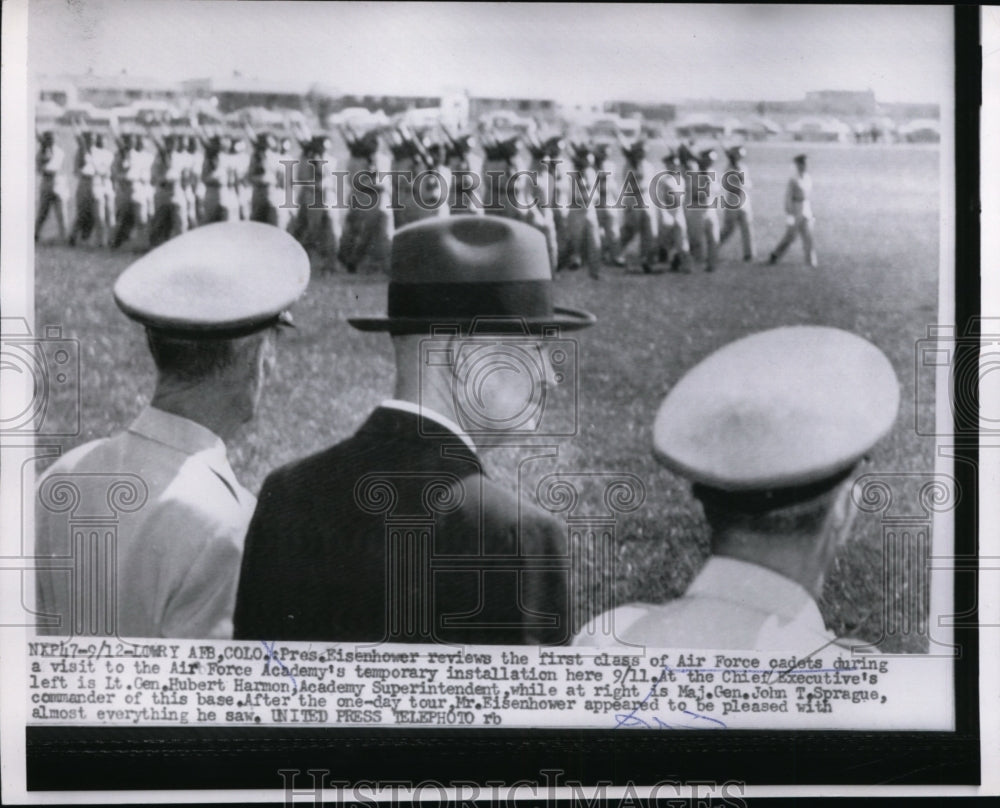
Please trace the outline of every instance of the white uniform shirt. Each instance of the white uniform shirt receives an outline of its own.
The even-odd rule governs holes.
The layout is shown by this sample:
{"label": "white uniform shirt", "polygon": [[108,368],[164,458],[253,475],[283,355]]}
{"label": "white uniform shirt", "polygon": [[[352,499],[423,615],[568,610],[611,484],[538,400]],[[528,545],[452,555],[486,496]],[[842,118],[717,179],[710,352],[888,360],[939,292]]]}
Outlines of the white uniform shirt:
{"label": "white uniform shirt", "polygon": [[141,150],[132,149],[129,153],[129,161],[125,173],[125,180],[133,182],[149,183],[151,179],[152,170],[155,157],[154,153],[144,148]]}
{"label": "white uniform shirt", "polygon": [[[125,432],[75,448],[53,465],[39,482],[36,553],[51,565],[61,558],[62,571],[38,571],[38,608],[41,613],[62,616],[62,626],[41,633],[68,634],[100,634],[106,632],[87,616],[87,604],[71,613],[72,604],[95,593],[88,573],[102,565],[93,563],[94,542],[87,543],[85,517],[95,512],[108,513],[108,486],[118,475],[136,475],[147,488],[145,503],[129,512],[129,504],[117,509],[116,592],[117,633],[121,636],[159,638],[231,638],[235,597],[245,536],[257,499],[238,483],[228,462],[223,441],[206,428],[190,420],[148,406]],[[46,491],[63,479],[80,491],[80,502],[68,512],[56,512]],[[71,577],[83,583],[72,597]],[[73,543],[69,537],[83,528],[85,534]]]}
{"label": "white uniform shirt", "polygon": [[786,190],[786,213],[797,219],[814,219],[811,204],[812,180],[809,174],[800,176],[796,173],[789,180]]}
{"label": "white uniform shirt", "polygon": [[[645,645],[649,647],[771,650],[808,654],[833,641],[836,637],[827,631],[821,614],[811,595],[797,583],[765,567],[732,558],[715,556],[710,558],[683,596],[662,605],[637,603],[625,605],[593,619],[574,639],[574,645],[620,646],[624,643]],[[604,626],[613,626],[614,636],[606,630]]]}
{"label": "white uniform shirt", "polygon": [[743,204],[737,206],[740,208],[749,207],[749,192],[753,186],[749,173],[745,167],[741,165],[738,169],[731,166],[725,171],[722,184],[723,188],[722,194],[734,199],[737,194],[737,190],[742,189],[744,193],[743,198]]}
{"label": "white uniform shirt", "polygon": [[657,175],[657,184],[655,190],[656,195],[653,199],[653,204],[657,205],[661,210],[672,212],[683,211],[687,192],[683,173],[679,169],[666,169]]}
{"label": "white uniform shirt", "polygon": [[114,153],[109,149],[95,146],[91,149],[90,158],[94,167],[95,176],[99,177],[106,180],[110,177],[112,166],[114,159]]}

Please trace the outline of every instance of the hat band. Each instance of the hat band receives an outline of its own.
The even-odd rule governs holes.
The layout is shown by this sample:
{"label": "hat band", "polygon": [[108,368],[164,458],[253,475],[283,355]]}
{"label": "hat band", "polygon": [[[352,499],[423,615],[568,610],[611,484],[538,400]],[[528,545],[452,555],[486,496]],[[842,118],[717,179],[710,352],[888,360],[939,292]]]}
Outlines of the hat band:
{"label": "hat band", "polygon": [[422,283],[413,284],[390,282],[388,292],[388,318],[408,318],[454,320],[488,316],[519,317],[529,319],[553,317],[551,280],[520,280],[519,281]]}
{"label": "hat band", "polygon": [[279,313],[265,320],[246,325],[223,328],[204,328],[200,329],[169,326],[165,327],[144,323],[148,330],[164,337],[197,341],[210,340],[230,340],[245,337],[275,327],[293,325],[284,313]]}
{"label": "hat band", "polygon": [[849,467],[821,480],[803,485],[757,491],[728,491],[697,482],[693,486],[693,493],[696,498],[705,503],[727,512],[749,515],[755,515],[782,508],[791,507],[817,498],[827,493],[850,476],[854,471],[857,464],[853,462]]}

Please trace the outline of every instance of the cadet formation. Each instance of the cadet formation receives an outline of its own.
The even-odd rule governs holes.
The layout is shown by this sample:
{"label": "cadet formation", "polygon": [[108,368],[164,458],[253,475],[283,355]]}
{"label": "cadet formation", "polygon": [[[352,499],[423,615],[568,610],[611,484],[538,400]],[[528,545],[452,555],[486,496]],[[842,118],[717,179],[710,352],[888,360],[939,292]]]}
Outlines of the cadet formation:
{"label": "cadet formation", "polygon": [[[694,363],[667,391],[651,429],[651,450],[663,471],[689,482],[710,534],[711,556],[683,595],[665,604],[628,603],[579,620],[566,567],[572,536],[565,521],[519,494],[516,481],[486,474],[483,455],[524,435],[509,419],[519,392],[490,379],[487,363],[508,361],[510,347],[542,357],[535,405],[561,377],[544,339],[601,326],[592,313],[560,305],[556,273],[583,268],[596,279],[608,265],[645,273],[718,269],[722,249],[739,231],[740,259],[757,262],[746,149],[679,145],[654,163],[642,141],[592,145],[555,135],[518,138],[444,131],[438,141],[406,129],[339,132],[349,152],[346,173],[376,179],[350,184],[345,214],[316,202],[333,175],[311,173],[315,166],[334,162],[332,137],[304,130],[211,132],[191,124],[191,130],[96,131],[74,126],[75,217],[68,222],[66,156],[50,132],[39,134],[37,235],[51,213],[66,241],[116,249],[132,243],[143,252],[107,290],[144,341],[155,376],[148,404],[115,434],[76,447],[51,465],[37,482],[38,631],[55,635],[516,645],[637,645],[809,651],[848,640],[827,631],[817,605],[826,575],[852,528],[851,486],[865,457],[892,429],[899,405],[899,383],[883,352],[858,335],[827,327],[795,326],[749,334]],[[383,310],[355,312],[348,322],[357,331],[382,334],[396,361],[392,388],[349,438],[270,471],[256,496],[239,481],[227,458],[227,441],[258,416],[272,367],[284,349],[276,342],[317,269],[379,267],[389,278]],[[773,264],[800,237],[807,263],[816,267],[807,158],[799,154],[786,193],[787,232],[766,260]],[[69,529],[66,487],[83,503],[109,502],[108,479],[128,488],[113,548]],[[638,184],[622,207],[598,196],[562,206],[528,203],[566,199],[564,160],[599,185]],[[484,210],[472,205],[454,178],[487,169],[512,178]],[[696,202],[735,190],[743,203],[723,210]],[[411,181],[391,188],[377,177],[391,168],[410,172]],[[533,170],[550,181],[523,185],[516,175]],[[642,182],[667,168],[662,188]],[[494,348],[483,361],[483,339]]]}
{"label": "cadet formation", "polygon": [[[596,142],[569,129],[506,134],[491,131],[459,132],[442,125],[418,131],[403,125],[313,133],[298,121],[257,131],[245,120],[240,126],[200,123],[196,115],[187,121],[94,125],[82,120],[38,133],[37,168],[39,191],[35,228],[36,242],[50,217],[54,217],[60,242],[144,251],[199,226],[217,222],[250,221],[270,224],[290,233],[307,252],[318,272],[373,270],[386,272],[395,229],[423,219],[459,215],[496,215],[526,222],[544,234],[553,273],[584,267],[597,280],[606,266],[641,273],[715,271],[726,242],[739,230],[740,256],[746,263],[758,261],[753,214],[753,189],[744,145],[678,143],[655,160],[645,140]],[[805,155],[797,155],[785,198],[787,231],[763,264],[777,264],[794,239],[801,236],[806,264],[818,266],[813,234],[812,184]],[[60,144],[76,144],[69,156]]]}

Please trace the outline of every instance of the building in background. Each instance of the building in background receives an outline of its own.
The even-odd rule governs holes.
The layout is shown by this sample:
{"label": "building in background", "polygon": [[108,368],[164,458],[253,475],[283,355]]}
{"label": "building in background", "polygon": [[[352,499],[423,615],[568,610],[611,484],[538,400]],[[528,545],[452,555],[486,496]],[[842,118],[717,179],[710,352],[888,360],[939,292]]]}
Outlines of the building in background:
{"label": "building in background", "polygon": [[183,91],[181,84],[154,77],[135,76],[123,72],[113,76],[98,76],[91,74],[72,76],[39,76],[36,82],[39,100],[49,100],[64,106],[86,104],[105,109],[114,107],[129,106],[138,101],[149,101],[175,103],[182,97]]}
{"label": "building in background", "polygon": [[293,110],[303,109],[308,86],[306,81],[296,81],[292,82],[245,77],[237,71],[232,76],[224,78],[199,78],[180,81],[180,87],[184,95],[190,98],[201,100],[215,100],[214,104],[220,113],[224,114],[246,107],[258,106],[271,109],[278,108]]}

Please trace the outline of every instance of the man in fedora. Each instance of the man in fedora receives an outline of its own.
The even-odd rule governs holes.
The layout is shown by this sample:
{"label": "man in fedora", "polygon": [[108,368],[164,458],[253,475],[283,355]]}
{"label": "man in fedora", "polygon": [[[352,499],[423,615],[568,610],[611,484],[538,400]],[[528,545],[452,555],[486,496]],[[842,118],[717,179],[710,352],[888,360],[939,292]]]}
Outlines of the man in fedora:
{"label": "man in fedora", "polygon": [[[232,636],[232,614],[244,537],[256,500],[237,480],[227,460],[225,442],[254,417],[274,354],[273,335],[278,326],[289,321],[285,309],[302,294],[309,280],[308,256],[290,235],[263,223],[237,222],[206,225],[165,243],[131,265],[114,284],[114,300],[126,315],[144,326],[147,345],[157,370],[152,400],[124,432],[75,448],[56,462],[39,482],[36,554],[48,568],[37,572],[38,607],[42,633],[136,637],[222,639]],[[117,536],[109,547],[104,526],[82,529],[73,519],[106,515],[109,507],[118,512]]]}
{"label": "man in fedora", "polygon": [[663,465],[693,483],[693,493],[702,505],[710,530],[712,555],[682,597],[665,604],[632,603],[595,618],[576,636],[576,645],[638,644],[655,647],[780,650],[807,654],[839,640],[827,630],[816,603],[837,551],[849,537],[854,514],[850,493],[859,461],[892,429],[899,403],[899,386],[894,370],[881,350],[855,334],[828,327],[799,326],[779,328],[755,334],[721,348],[684,375],[663,401],[653,426],[654,455]]}
{"label": "man in fedora", "polygon": [[[392,248],[387,316],[350,319],[356,329],[389,333],[395,350],[396,380],[394,397],[381,403],[350,439],[275,471],[265,481],[247,538],[235,613],[235,637],[242,639],[479,644],[551,644],[569,641],[565,529],[544,512],[483,473],[480,449],[531,433],[518,414],[543,400],[552,373],[540,366],[548,361],[538,343],[547,333],[584,328],[595,321],[589,313],[553,307],[551,273],[545,237],[532,226],[506,218],[460,216],[415,223],[397,231]],[[511,370],[510,362],[538,363],[539,377],[530,380]]]}

